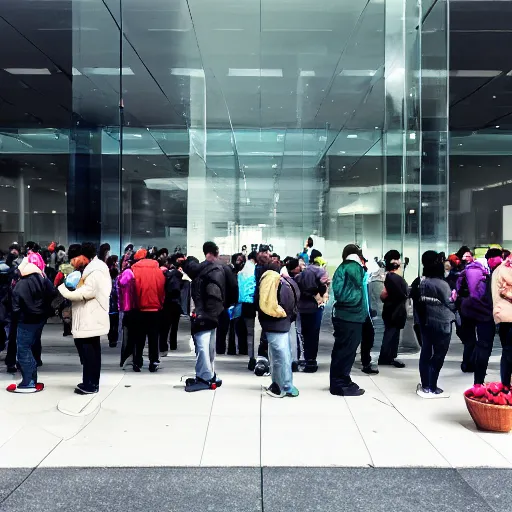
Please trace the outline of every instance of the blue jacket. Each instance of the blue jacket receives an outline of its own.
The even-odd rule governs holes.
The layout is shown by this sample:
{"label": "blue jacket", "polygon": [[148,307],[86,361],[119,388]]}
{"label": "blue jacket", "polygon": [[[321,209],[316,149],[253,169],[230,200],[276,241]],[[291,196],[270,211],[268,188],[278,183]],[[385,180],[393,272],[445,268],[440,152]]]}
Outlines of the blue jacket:
{"label": "blue jacket", "polygon": [[[238,303],[254,303],[254,298],[256,287],[256,279],[255,272],[248,272],[243,270],[239,272],[237,277],[238,281],[239,292],[239,296]],[[249,266],[249,263],[245,264]]]}

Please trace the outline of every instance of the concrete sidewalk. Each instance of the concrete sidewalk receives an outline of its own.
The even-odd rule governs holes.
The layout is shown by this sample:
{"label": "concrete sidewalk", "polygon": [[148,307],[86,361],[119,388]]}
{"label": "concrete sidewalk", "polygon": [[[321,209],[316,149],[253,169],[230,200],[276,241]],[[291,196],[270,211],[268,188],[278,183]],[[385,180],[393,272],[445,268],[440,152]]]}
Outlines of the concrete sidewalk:
{"label": "concrete sidewalk", "polygon": [[[353,369],[353,379],[367,391],[363,397],[347,398],[331,396],[328,391],[329,356],[332,340],[327,327],[322,332],[319,372],[315,374],[293,374],[300,396],[296,399],[272,399],[261,391],[271,380],[257,377],[247,370],[246,356],[219,356],[216,369],[225,384],[217,390],[188,394],[183,391],[182,375],[193,375],[194,357],[189,351],[186,324],[180,333],[179,351],[162,360],[162,369],[154,375],[147,371],[147,361],[142,374],[119,369],[119,350],[103,345],[103,369],[100,394],[84,397],[73,394],[74,387],[81,379],[81,369],[72,338],[62,338],[60,325],[47,325],[43,337],[43,362],[39,378],[47,385],[44,392],[32,395],[18,395],[0,391],[0,468],[208,466],[279,467],[436,467],[453,468],[476,467],[512,468],[512,435],[478,432],[465,407],[462,392],[472,385],[472,376],[460,373],[461,344],[454,338],[439,384],[452,395],[450,399],[424,401],[416,396],[418,354],[406,354],[402,358],[407,364],[406,369],[382,368],[380,375],[369,377],[362,373],[359,366]],[[499,349],[491,357],[488,379],[499,379]],[[1,389],[14,380],[2,369],[0,376]]]}

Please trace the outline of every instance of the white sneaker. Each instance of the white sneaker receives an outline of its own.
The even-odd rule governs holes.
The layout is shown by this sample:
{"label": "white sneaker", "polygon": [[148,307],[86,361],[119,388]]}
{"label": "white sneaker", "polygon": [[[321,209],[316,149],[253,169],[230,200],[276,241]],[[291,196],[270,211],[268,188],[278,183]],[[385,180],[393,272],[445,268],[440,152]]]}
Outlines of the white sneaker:
{"label": "white sneaker", "polygon": [[168,351],[163,351],[161,352],[160,353],[160,357],[165,358],[163,357],[168,357]]}
{"label": "white sneaker", "polygon": [[417,385],[416,394],[422,398],[427,399],[429,399],[434,398],[434,394],[424,388],[423,388],[421,384],[419,384]]}
{"label": "white sneaker", "polygon": [[450,396],[450,394],[440,388],[437,388],[435,392],[431,392],[432,397],[430,397],[436,399],[445,398],[449,398]]}

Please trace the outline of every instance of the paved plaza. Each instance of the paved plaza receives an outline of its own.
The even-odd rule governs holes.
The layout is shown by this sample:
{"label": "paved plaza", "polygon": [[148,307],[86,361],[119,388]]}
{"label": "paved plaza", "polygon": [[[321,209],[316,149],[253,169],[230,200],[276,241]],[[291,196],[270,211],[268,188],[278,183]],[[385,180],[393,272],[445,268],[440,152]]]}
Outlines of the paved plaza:
{"label": "paved plaza", "polygon": [[[140,510],[144,503],[174,503],[163,510],[279,510],[332,510],[333,503],[338,503],[336,510],[381,510],[378,493],[386,494],[387,503],[395,503],[395,510],[425,510],[425,506],[441,503],[430,510],[509,510],[511,501],[512,435],[478,432],[465,407],[462,392],[472,384],[472,376],[460,373],[461,343],[454,337],[439,385],[452,394],[449,399],[423,400],[416,395],[418,353],[405,353],[400,357],[408,365],[404,370],[382,367],[380,375],[369,377],[354,366],[353,378],[367,393],[360,398],[331,396],[328,391],[329,354],[332,341],[328,323],[323,324],[318,374],[293,374],[300,396],[296,399],[271,399],[262,390],[271,381],[248,372],[246,356],[219,356],[216,370],[225,383],[218,390],[185,394],[183,377],[193,374],[194,358],[189,349],[186,321],[182,323],[178,352],[163,360],[159,373],[148,373],[146,362],[142,374],[119,369],[119,350],[103,345],[103,370],[100,393],[94,397],[74,395],[73,388],[80,381],[81,369],[72,338],[62,338],[60,325],[47,325],[43,337],[43,363],[39,376],[46,386],[45,392],[31,395],[0,393],[0,478],[0,511],[52,510],[58,497],[59,506],[76,510]],[[498,380],[500,350],[497,346],[491,359],[488,380]],[[508,495],[508,501],[493,503],[491,490],[499,483],[504,484],[500,492]],[[4,370],[0,375],[2,389],[13,380]],[[127,491],[127,502],[114,494],[113,487]],[[201,494],[209,501],[199,508]],[[137,492],[137,481],[144,492]]]}

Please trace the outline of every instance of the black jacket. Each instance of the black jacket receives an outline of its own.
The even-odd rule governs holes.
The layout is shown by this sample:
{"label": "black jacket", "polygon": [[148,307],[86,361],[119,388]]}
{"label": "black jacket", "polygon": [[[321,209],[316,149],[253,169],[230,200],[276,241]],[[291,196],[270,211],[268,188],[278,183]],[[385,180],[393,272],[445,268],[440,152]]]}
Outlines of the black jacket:
{"label": "black jacket", "polygon": [[295,277],[295,281],[299,287],[300,293],[300,298],[298,306],[298,309],[301,314],[315,313],[318,309],[318,303],[315,295],[323,296],[327,291],[327,286],[320,281],[319,273],[315,272],[315,268],[309,266]]}
{"label": "black jacket", "polygon": [[23,277],[16,283],[12,295],[12,311],[20,323],[34,324],[46,321],[51,314],[51,303],[56,294],[55,288],[49,279],[37,273],[33,273]]}
{"label": "black jacket", "polygon": [[166,282],[165,283],[165,305],[168,306],[172,304],[179,305],[181,309],[182,300],[181,295],[184,283],[183,279],[183,275],[180,271],[175,268],[172,268],[165,273]]}
{"label": "black jacket", "polygon": [[218,320],[221,313],[230,306],[236,304],[238,300],[238,285],[236,277],[228,266],[218,262],[213,263],[206,261],[200,263],[194,258],[188,258],[183,267],[185,273],[192,279],[191,292],[191,298],[194,304],[194,312],[192,316],[192,331],[197,332],[214,329],[218,326]]}
{"label": "black jacket", "polygon": [[389,271],[385,279],[385,287],[388,294],[387,298],[384,301],[382,316],[385,326],[390,327],[394,327],[402,330],[405,326],[407,318],[406,301],[408,297],[408,287],[406,281],[399,275]]}

